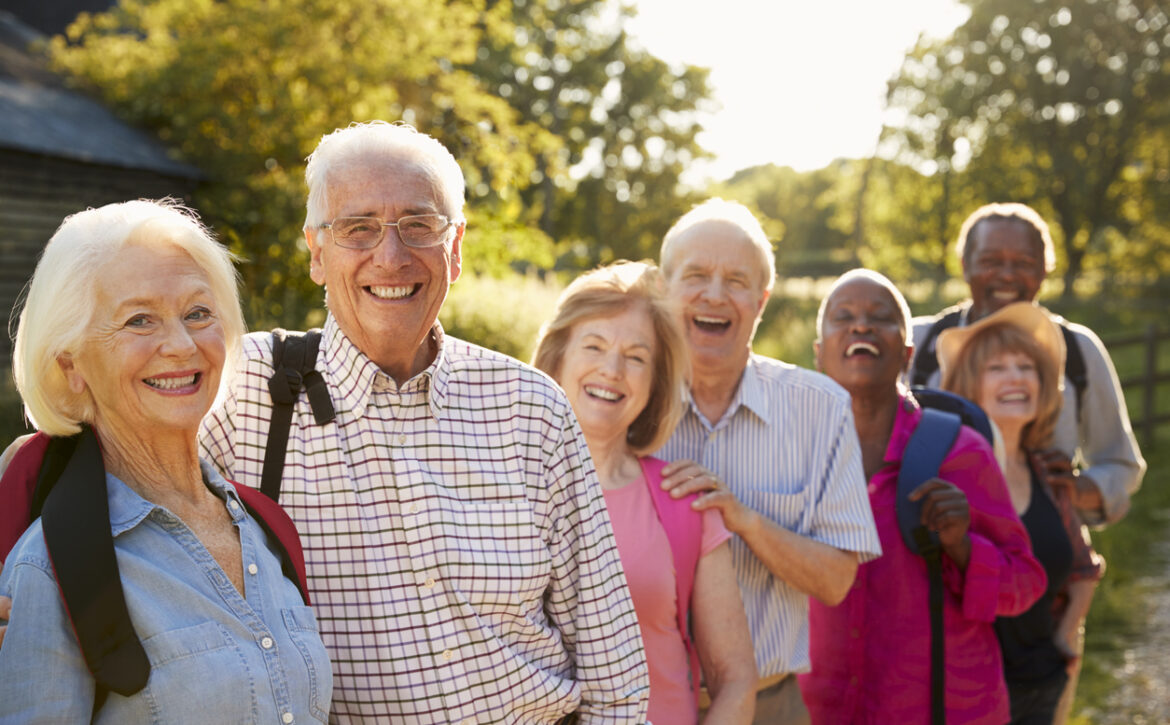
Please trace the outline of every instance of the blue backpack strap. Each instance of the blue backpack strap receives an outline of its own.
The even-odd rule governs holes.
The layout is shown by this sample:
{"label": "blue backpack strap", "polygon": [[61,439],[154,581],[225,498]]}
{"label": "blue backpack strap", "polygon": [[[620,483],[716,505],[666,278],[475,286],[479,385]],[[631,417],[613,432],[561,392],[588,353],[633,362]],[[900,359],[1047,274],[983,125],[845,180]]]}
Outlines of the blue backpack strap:
{"label": "blue backpack strap", "polygon": [[[909,494],[926,481],[937,476],[940,466],[952,447],[961,426],[961,418],[956,414],[933,408],[924,408],[922,417],[904,449],[897,485],[897,513],[899,526],[903,540],[910,550],[919,555],[924,555],[921,549],[921,535],[914,531],[920,527],[922,501],[912,502],[908,499]],[[937,535],[930,535],[937,543]]]}

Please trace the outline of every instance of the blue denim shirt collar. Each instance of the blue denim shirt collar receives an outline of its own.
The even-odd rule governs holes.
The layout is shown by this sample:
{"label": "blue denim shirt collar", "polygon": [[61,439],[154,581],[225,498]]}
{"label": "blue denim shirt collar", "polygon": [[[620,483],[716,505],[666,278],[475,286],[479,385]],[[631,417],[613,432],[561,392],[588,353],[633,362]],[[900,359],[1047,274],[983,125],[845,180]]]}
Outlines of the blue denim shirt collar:
{"label": "blue denim shirt collar", "polygon": [[[112,535],[116,537],[140,524],[155,510],[165,511],[166,508],[145,499],[113,474],[106,472],[107,493]],[[205,481],[214,494],[221,499],[229,502],[227,509],[233,520],[238,524],[245,516],[243,505],[233,486],[226,481],[209,462],[201,459],[200,464]],[[230,501],[235,501],[237,505],[231,506]]]}

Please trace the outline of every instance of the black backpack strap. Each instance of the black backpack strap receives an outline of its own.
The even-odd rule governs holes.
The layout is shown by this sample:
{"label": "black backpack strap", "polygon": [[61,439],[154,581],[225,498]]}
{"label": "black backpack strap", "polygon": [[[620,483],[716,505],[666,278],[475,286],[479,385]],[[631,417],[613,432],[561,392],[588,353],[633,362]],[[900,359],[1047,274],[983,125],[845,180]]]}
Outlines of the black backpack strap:
{"label": "black backpack strap", "polygon": [[335,413],[324,379],[315,368],[322,332],[316,328],[305,333],[291,332],[278,328],[272,331],[272,363],[274,370],[268,385],[273,404],[261,478],[261,491],[275,502],[279,500],[281,479],[294,406],[302,388],[306,389],[316,424],[322,425],[334,419]]}
{"label": "black backpack strap", "polygon": [[1068,327],[1063,320],[1059,320],[1059,326],[1065,342],[1066,352],[1065,374],[1069,381],[1073,384],[1075,392],[1077,421],[1080,422],[1083,408],[1083,396],[1088,384],[1087,370],[1081,348],[1076,336]]}
{"label": "black backpack strap", "polygon": [[60,476],[46,496],[41,516],[45,542],[63,600],[87,665],[96,682],[94,712],[98,710],[111,690],[127,697],[144,688],[149,677],[150,663],[133,627],[125,601],[111,533],[104,465],[96,435],[86,426],[76,441],[75,449],[63,464],[47,453],[46,464],[60,467]]}
{"label": "black backpack strap", "polygon": [[936,725],[945,725],[945,645],[943,623],[943,588],[940,545],[936,534],[927,530],[920,522],[922,502],[909,502],[908,495],[922,483],[937,476],[941,465],[957,438],[962,421],[958,414],[934,408],[924,408],[922,417],[904,448],[897,484],[896,511],[903,540],[911,551],[924,557],[927,567],[929,586],[929,608],[931,623],[931,684],[932,722]]}
{"label": "black backpack strap", "polygon": [[910,382],[911,386],[925,386],[930,378],[939,368],[935,346],[935,339],[943,330],[958,326],[963,312],[962,308],[955,308],[936,319],[928,330],[927,335],[916,350],[912,364]]}

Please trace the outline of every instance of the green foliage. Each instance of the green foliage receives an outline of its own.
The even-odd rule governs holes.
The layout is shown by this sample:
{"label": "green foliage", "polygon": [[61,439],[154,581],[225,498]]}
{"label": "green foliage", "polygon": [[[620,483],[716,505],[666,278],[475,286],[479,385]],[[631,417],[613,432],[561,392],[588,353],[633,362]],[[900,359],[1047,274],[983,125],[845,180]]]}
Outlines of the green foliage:
{"label": "green foliage", "polygon": [[[1108,262],[1111,275],[1149,276],[1148,261],[1165,262],[1155,241],[1165,239],[1170,165],[1166,126],[1170,118],[1170,18],[1163,3],[1153,0],[965,0],[972,10],[969,20],[945,41],[921,40],[890,84],[889,104],[903,120],[891,128],[885,149],[907,163],[938,176],[942,193],[937,211],[945,238],[952,238],[960,220],[979,202],[1011,199],[1031,204],[1052,221],[1068,297],[1086,270]],[[1120,253],[1130,239],[1141,239],[1137,259]],[[949,197],[961,189],[964,199]]]}
{"label": "green foliage", "polygon": [[555,281],[539,279],[536,275],[495,277],[465,274],[452,286],[440,316],[445,332],[459,338],[512,356],[526,362],[530,359],[540,327],[552,313],[561,288]]}
{"label": "green foliage", "polygon": [[462,162],[472,195],[507,200],[514,187],[527,181],[536,163],[528,150],[555,147],[559,142],[540,126],[522,119],[464,66],[474,59],[484,27],[491,15],[479,0],[455,0],[441,5],[425,0],[125,0],[107,13],[80,16],[65,36],[52,39],[51,50],[57,68],[92,87],[125,119],[151,129],[209,176],[193,201],[230,247],[247,261],[242,267],[250,322],[257,327],[299,324],[320,299],[307,275],[307,250],[301,240],[305,190],[302,182],[304,161],[322,135],[359,119],[405,120],[440,139]]}
{"label": "green foliage", "polygon": [[691,67],[674,68],[630,44],[622,27],[631,10],[613,0],[513,0],[496,5],[496,15],[506,17],[486,37],[471,68],[490,90],[506,100],[524,120],[549,130],[561,143],[531,150],[536,160],[530,183],[519,192],[528,211],[525,218],[559,243],[561,266],[584,269],[620,258],[636,259],[655,255],[662,235],[692,201],[677,194],[679,176],[692,161],[707,155],[695,141],[699,129],[693,112],[708,105],[707,70]]}

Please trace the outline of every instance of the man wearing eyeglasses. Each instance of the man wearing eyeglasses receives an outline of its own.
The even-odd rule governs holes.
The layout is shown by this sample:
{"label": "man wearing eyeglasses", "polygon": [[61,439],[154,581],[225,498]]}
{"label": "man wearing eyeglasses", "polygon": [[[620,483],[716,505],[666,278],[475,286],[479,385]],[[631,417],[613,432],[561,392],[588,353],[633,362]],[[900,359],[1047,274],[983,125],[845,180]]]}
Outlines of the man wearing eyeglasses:
{"label": "man wearing eyeglasses", "polygon": [[[449,287],[461,273],[464,180],[456,160],[439,142],[408,127],[377,122],[355,125],[324,137],[305,170],[309,191],[305,236],[311,255],[310,276],[326,289],[327,316],[316,367],[327,383],[337,417],[318,427],[303,396],[294,412],[279,499],[302,534],[314,611],[332,659],[335,683],[331,719],[338,722],[472,723],[643,722],[649,685],[640,635],[601,494],[583,435],[562,392],[543,375],[515,360],[445,335],[437,319]],[[271,406],[266,380],[272,373],[270,335],[248,335],[240,371],[227,400],[204,420],[203,452],[233,480],[259,488]]]}

